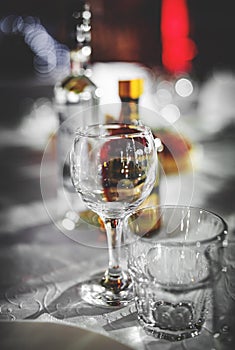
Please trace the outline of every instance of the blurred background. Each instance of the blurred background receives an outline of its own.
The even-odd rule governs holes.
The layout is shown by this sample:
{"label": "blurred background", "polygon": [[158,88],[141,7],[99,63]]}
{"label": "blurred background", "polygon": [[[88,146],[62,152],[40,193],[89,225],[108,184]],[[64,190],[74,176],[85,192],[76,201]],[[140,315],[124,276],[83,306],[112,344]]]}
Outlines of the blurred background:
{"label": "blurred background", "polygon": [[[149,71],[156,82],[164,80],[172,81],[179,76],[187,76],[194,85],[201,88],[211,84],[214,96],[221,93],[221,86],[214,88],[214,76],[219,75],[219,84],[228,82],[228,89],[231,95],[234,90],[235,51],[234,44],[235,23],[233,19],[233,0],[222,2],[218,0],[174,0],[89,0],[92,14],[91,41],[92,50],[91,59],[91,64],[102,63],[129,62],[143,66]],[[32,101],[45,97],[49,99],[53,99],[53,89],[55,82],[67,74],[69,65],[69,50],[71,46],[71,34],[74,24],[71,19],[71,13],[76,8],[78,1],[70,0],[19,0],[3,0],[0,4],[0,123],[5,126],[18,125],[22,117],[29,113],[32,109]],[[112,69],[98,70],[99,79],[95,82],[102,85],[102,77],[112,76]],[[194,94],[194,104],[199,104]],[[227,113],[231,118],[231,108]],[[40,109],[41,101],[36,107]],[[199,90],[193,90],[197,95]]]}
{"label": "blurred background", "polygon": [[[192,72],[198,80],[205,79],[211,71],[217,68],[235,69],[235,57],[234,40],[235,24],[233,20],[233,0],[228,0],[223,3],[218,0],[198,0],[172,1],[167,13],[162,13],[162,5],[168,1],[160,0],[90,0],[92,15],[92,45],[93,49],[92,62],[122,61],[139,62],[151,67],[162,67],[162,38],[161,25],[168,26],[169,31],[173,16],[181,17],[181,22],[175,30],[185,31],[185,36],[193,40],[196,46],[196,52],[192,61]],[[1,77],[27,76],[33,73],[35,57],[38,53],[35,44],[28,40],[26,26],[40,24],[48,35],[59,44],[69,45],[69,26],[71,22],[71,9],[76,8],[76,0],[59,0],[55,1],[37,0],[32,1],[28,0],[2,0],[0,6],[0,47],[1,51],[0,60],[0,67]],[[188,25],[186,16],[182,15],[184,11],[188,12]],[[183,27],[189,25],[187,34]],[[47,70],[55,68],[51,66]],[[48,50],[45,45],[44,50]],[[57,65],[62,63],[57,61]]]}

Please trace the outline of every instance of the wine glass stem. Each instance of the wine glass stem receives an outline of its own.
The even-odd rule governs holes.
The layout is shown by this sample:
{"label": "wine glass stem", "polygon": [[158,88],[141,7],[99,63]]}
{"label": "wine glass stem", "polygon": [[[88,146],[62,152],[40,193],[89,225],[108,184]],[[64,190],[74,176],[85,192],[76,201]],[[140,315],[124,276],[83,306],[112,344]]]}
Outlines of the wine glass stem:
{"label": "wine glass stem", "polygon": [[105,218],[104,223],[106,231],[108,245],[109,253],[109,266],[107,270],[103,279],[103,285],[108,289],[110,289],[116,293],[123,289],[125,283],[123,279],[123,274],[120,263],[120,250],[122,235],[122,219],[115,219]]}
{"label": "wine glass stem", "polygon": [[120,271],[120,247],[122,231],[122,221],[117,219],[105,219],[105,225],[107,237],[109,252],[109,269],[112,275],[112,270],[116,275],[115,271]]}

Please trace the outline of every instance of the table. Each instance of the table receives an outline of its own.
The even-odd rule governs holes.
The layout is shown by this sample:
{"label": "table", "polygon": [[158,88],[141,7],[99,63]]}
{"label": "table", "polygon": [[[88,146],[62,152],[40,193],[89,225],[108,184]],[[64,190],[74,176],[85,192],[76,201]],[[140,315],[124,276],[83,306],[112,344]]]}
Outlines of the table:
{"label": "table", "polygon": [[[179,127],[190,133],[196,144],[199,157],[197,164],[193,172],[182,174],[180,179],[181,189],[179,198],[175,192],[180,180],[170,175],[162,184],[161,190],[163,202],[173,204],[177,200],[178,204],[188,204],[209,209],[223,216],[229,226],[229,240],[226,255],[227,268],[224,272],[224,288],[221,292],[221,301],[223,313],[220,323],[220,332],[213,336],[209,328],[205,328],[199,337],[175,343],[155,339],[145,334],[138,324],[134,303],[119,310],[111,310],[95,308],[80,301],[75,306],[68,308],[67,303],[70,297],[76,293],[75,285],[85,279],[89,271],[98,271],[106,266],[107,258],[107,251],[97,246],[79,244],[61,232],[48,215],[43,202],[40,187],[40,168],[44,147],[28,140],[19,128],[1,129],[0,134],[1,193],[0,236],[0,318],[2,322],[9,320],[32,320],[75,325],[111,337],[135,349],[198,349],[202,347],[209,349],[231,349],[234,339],[235,322],[234,317],[235,301],[235,241],[234,237],[235,229],[235,156],[234,152],[235,142],[234,124],[211,134],[201,129],[199,121],[187,116]],[[42,174],[48,183],[48,200],[51,206],[56,206],[56,199],[53,186],[55,173],[55,158],[52,150],[47,173]]]}

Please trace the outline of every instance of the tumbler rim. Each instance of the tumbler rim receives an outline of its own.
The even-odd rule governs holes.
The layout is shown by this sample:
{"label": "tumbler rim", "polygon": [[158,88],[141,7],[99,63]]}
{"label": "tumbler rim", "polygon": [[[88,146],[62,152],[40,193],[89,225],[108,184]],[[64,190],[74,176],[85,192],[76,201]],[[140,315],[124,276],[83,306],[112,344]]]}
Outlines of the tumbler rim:
{"label": "tumbler rim", "polygon": [[[211,215],[217,219],[222,223],[222,227],[218,234],[212,236],[212,237],[204,239],[197,239],[189,241],[171,241],[165,238],[156,239],[155,244],[159,244],[163,246],[194,246],[198,242],[203,245],[213,242],[219,242],[222,244],[228,232],[228,226],[225,220],[218,214],[210,210],[195,206],[185,205],[153,205],[142,208],[139,208],[134,211],[126,216],[125,221],[126,223],[129,218],[139,212],[152,209],[156,209],[158,208],[163,211],[165,208],[166,210],[170,209],[183,210],[181,209],[192,210],[196,210],[204,212]],[[142,239],[146,243],[153,244],[153,241],[148,238],[144,237],[147,231],[139,236],[136,240]]]}

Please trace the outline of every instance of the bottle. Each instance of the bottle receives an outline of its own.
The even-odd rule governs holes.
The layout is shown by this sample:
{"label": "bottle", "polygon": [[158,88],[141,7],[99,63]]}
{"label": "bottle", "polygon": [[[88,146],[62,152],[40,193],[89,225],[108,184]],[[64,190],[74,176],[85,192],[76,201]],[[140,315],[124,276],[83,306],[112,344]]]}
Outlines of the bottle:
{"label": "bottle", "polygon": [[79,218],[78,212],[83,205],[71,182],[69,160],[69,153],[73,139],[74,132],[80,126],[84,126],[97,123],[98,119],[99,90],[90,78],[91,74],[90,62],[91,50],[91,13],[89,5],[83,1],[76,1],[77,8],[73,8],[71,20],[73,26],[73,30],[70,36],[70,73],[61,81],[57,82],[54,89],[55,105],[59,120],[59,128],[57,136],[57,151],[58,173],[58,215],[62,217],[60,221],[62,224],[63,228],[71,230]]}
{"label": "bottle", "polygon": [[129,80],[119,81],[118,86],[119,84],[119,96],[121,100],[121,110],[119,118],[119,122],[122,123],[132,124],[138,122],[139,122],[139,97],[142,95],[143,91],[143,79],[136,79],[132,80]]}
{"label": "bottle", "polygon": [[[119,119],[120,123],[132,124],[141,123],[141,119],[139,113],[139,99],[143,93],[144,83],[143,79],[133,79],[131,80],[120,80],[118,83],[119,92],[119,96],[121,100],[121,109]],[[140,206],[143,207],[154,205],[160,205],[159,190],[159,173],[158,171],[155,184],[149,196]]]}

